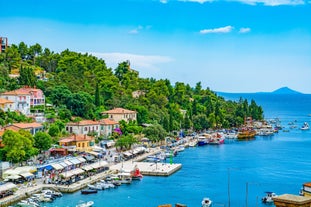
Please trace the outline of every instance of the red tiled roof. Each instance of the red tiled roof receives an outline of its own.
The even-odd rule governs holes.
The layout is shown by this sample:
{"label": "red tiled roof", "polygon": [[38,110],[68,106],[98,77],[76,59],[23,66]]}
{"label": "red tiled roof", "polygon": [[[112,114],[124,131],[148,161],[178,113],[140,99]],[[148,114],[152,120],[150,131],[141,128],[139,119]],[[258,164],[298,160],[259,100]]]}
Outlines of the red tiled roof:
{"label": "red tiled roof", "polygon": [[135,113],[135,114],[138,112],[130,110],[129,110],[122,108],[114,108],[114,109],[102,112],[102,113],[107,114],[131,114]]}
{"label": "red tiled roof", "polygon": [[35,122],[31,123],[15,123],[11,125],[13,126],[24,129],[31,128],[38,128],[43,126],[42,124]]}
{"label": "red tiled roof", "polygon": [[1,94],[6,95],[30,95],[30,92],[37,91],[42,92],[42,90],[41,89],[26,87],[25,87],[11,91],[8,91]]}
{"label": "red tiled roof", "polygon": [[77,135],[73,134],[74,135],[70,135],[70,136],[60,140],[59,142],[66,142],[81,141],[92,141],[93,139],[92,137],[85,135],[79,135],[81,134]]}
{"label": "red tiled roof", "polygon": [[66,125],[73,126],[74,126],[81,125],[79,126],[90,125],[98,125],[99,123],[98,121],[88,120],[81,120],[83,121],[75,122],[71,122]]}
{"label": "red tiled roof", "polygon": [[103,119],[99,121],[101,122],[99,123],[106,125],[114,125],[119,124],[119,123],[113,120],[109,119]]}
{"label": "red tiled roof", "polygon": [[5,104],[14,103],[14,102],[0,97],[0,104]]}
{"label": "red tiled roof", "polygon": [[21,129],[15,126],[12,125],[10,126],[5,127],[5,131],[6,130],[19,131]]}

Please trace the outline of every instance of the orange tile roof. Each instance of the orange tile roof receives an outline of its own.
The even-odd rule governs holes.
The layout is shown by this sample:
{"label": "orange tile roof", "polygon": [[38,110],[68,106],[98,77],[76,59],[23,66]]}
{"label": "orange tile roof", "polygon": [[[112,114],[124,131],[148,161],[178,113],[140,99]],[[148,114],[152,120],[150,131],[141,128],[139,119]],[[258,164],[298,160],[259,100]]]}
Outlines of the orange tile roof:
{"label": "orange tile roof", "polygon": [[24,88],[20,88],[12,91],[8,91],[1,94],[6,95],[30,95],[30,92],[37,91],[43,92],[42,91],[41,89],[26,87],[22,87]]}
{"label": "orange tile roof", "polygon": [[306,182],[308,183],[304,183],[303,186],[311,187],[311,182]]}
{"label": "orange tile roof", "polygon": [[70,136],[60,140],[59,142],[66,142],[81,141],[92,141],[93,139],[92,137],[85,135],[80,135],[82,134],[77,135],[74,134],[70,135]]}
{"label": "orange tile roof", "polygon": [[5,104],[14,103],[14,102],[0,97],[0,104]]}
{"label": "orange tile roof", "polygon": [[3,130],[7,130],[18,131],[21,129],[15,126],[11,125],[11,126],[4,127],[6,128]]}
{"label": "orange tile roof", "polygon": [[99,123],[98,121],[88,120],[81,120],[83,121],[75,122],[71,122],[66,125],[73,126],[74,126],[81,125],[79,126],[90,125],[98,125]]}
{"label": "orange tile roof", "polygon": [[43,125],[39,123],[35,122],[31,123],[15,123],[11,125],[13,126],[24,129],[31,128],[36,128],[43,127]]}
{"label": "orange tile roof", "polygon": [[15,90],[13,91],[8,91],[1,94],[4,95],[15,95],[13,96],[20,95],[31,95],[27,92]]}
{"label": "orange tile roof", "polygon": [[113,120],[106,118],[108,119],[104,119],[100,120],[100,123],[106,125],[114,125],[119,124],[119,123]]}
{"label": "orange tile roof", "polygon": [[130,110],[129,110],[122,108],[114,108],[114,109],[102,112],[102,113],[107,114],[131,114],[135,113],[135,114],[138,112]]}

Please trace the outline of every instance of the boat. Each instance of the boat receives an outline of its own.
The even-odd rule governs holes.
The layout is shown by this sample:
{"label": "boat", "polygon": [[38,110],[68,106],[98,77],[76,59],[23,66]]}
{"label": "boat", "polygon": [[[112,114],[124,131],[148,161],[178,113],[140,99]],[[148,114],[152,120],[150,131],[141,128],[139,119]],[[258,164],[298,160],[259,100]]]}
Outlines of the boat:
{"label": "boat", "polygon": [[256,131],[250,128],[243,128],[239,130],[237,136],[238,139],[245,139],[254,138],[256,134]]}
{"label": "boat", "polygon": [[81,194],[94,194],[98,192],[96,189],[84,189],[86,190],[81,190]]}
{"label": "boat", "polygon": [[217,134],[213,134],[213,135],[209,140],[208,144],[213,145],[215,145],[224,144],[225,140],[224,136],[222,134],[216,133]]}
{"label": "boat", "polygon": [[198,146],[203,146],[208,144],[208,139],[204,136],[199,136],[198,139],[198,144],[197,142]]}
{"label": "boat", "polygon": [[132,180],[140,180],[144,177],[143,176],[140,172],[139,168],[136,166],[138,165],[135,166],[133,171],[131,171],[131,176]]}
{"label": "boat", "polygon": [[305,182],[307,183],[303,183],[302,187],[299,194],[302,196],[311,196],[311,182]]}
{"label": "boat", "polygon": [[299,129],[303,130],[309,130],[309,124],[306,122],[304,122],[303,126]]}
{"label": "boat", "polygon": [[94,202],[93,201],[90,201],[82,203],[76,205],[76,207],[90,207],[94,205]]}
{"label": "boat", "polygon": [[266,194],[267,195],[263,197],[262,200],[263,203],[273,203],[273,201],[274,203],[273,198],[278,196],[273,192],[265,192]]}
{"label": "boat", "polygon": [[205,199],[204,197],[201,203],[201,206],[204,207],[210,207],[212,204],[212,200],[211,199],[206,197]]}

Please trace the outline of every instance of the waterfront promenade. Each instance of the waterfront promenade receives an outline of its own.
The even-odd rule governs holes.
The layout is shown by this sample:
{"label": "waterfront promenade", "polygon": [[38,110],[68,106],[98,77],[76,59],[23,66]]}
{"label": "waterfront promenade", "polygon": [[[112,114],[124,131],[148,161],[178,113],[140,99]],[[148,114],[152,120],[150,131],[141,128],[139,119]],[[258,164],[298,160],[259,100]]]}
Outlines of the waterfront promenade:
{"label": "waterfront promenade", "polygon": [[69,185],[45,184],[43,182],[44,178],[39,179],[35,179],[35,181],[30,184],[26,185],[20,185],[13,195],[0,199],[0,206],[7,206],[25,198],[31,196],[31,194],[39,192],[44,189],[51,189],[65,193],[70,193],[75,192],[86,187],[88,184],[92,184],[103,179],[107,175],[121,170],[122,168],[127,169],[133,169],[136,164],[139,169],[141,168],[141,173],[144,175],[150,175],[167,176],[175,172],[181,168],[181,164],[175,164],[157,163],[159,164],[152,163],[148,163],[140,164],[139,160],[140,161],[146,159],[148,155],[153,155],[161,151],[160,147],[150,149],[149,153],[145,153],[134,158],[120,163],[109,163],[109,170],[96,174],[76,182]]}

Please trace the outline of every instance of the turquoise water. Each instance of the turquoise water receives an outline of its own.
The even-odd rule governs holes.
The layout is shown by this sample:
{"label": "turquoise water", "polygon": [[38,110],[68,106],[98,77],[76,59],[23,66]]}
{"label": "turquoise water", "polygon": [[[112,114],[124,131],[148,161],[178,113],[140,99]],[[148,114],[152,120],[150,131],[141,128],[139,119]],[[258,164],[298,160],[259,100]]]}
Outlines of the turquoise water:
{"label": "turquoise water", "polygon": [[[168,177],[152,177],[146,176],[140,181],[135,181],[130,185],[124,185],[114,189],[102,191],[92,195],[82,195],[78,192],[71,194],[67,194],[57,199],[51,204],[46,204],[47,207],[73,207],[80,201],[94,200],[96,207],[155,207],[161,204],[172,203],[170,204],[180,203],[185,204],[189,207],[195,207],[200,206],[203,197],[209,197],[213,200],[214,206],[240,207],[247,206],[253,207],[266,205],[260,203],[265,191],[273,191],[278,194],[288,193],[297,195],[303,182],[311,181],[311,167],[309,163],[311,156],[309,150],[311,146],[311,131],[302,131],[298,129],[294,129],[287,132],[282,131],[270,137],[259,137],[250,141],[226,141],[225,145],[215,146],[206,146],[187,149],[174,158],[174,162],[183,164],[182,169]],[[266,117],[273,118],[277,117],[281,120],[283,126],[288,127],[288,122],[296,120],[299,128],[305,120],[311,124],[311,117],[307,115],[311,113],[311,95],[294,97],[282,96],[276,97],[268,96],[253,97],[257,102],[264,107]],[[235,97],[224,97],[233,99]]]}

